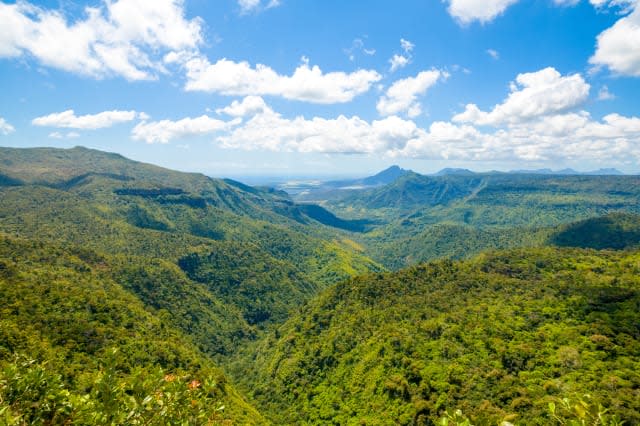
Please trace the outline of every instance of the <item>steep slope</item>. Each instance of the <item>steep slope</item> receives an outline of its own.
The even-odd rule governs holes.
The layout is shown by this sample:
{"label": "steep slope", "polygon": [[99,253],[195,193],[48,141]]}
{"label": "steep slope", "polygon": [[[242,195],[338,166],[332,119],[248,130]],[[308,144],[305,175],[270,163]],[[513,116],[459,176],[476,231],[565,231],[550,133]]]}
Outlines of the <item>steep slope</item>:
{"label": "steep slope", "polygon": [[640,245],[640,215],[624,213],[615,213],[606,216],[588,219],[564,226],[551,237],[551,242],[559,246],[593,248],[596,249],[622,249]]}
{"label": "steep slope", "polygon": [[[330,284],[356,274],[379,269],[378,265],[368,259],[340,232],[324,226],[300,212],[304,210],[279,194],[250,188],[236,182],[215,180],[196,174],[185,174],[134,162],[117,155],[79,148],[68,150],[39,149],[33,150],[2,150],[0,172],[20,180],[21,184],[0,187],[0,231],[12,236],[68,245],[89,250],[109,260],[111,278],[141,299],[149,310],[161,311],[185,332],[193,335],[199,348],[211,355],[230,355],[242,341],[253,338],[258,330],[285,319],[290,311]],[[191,268],[188,259],[197,259],[197,270]]]}
{"label": "steep slope", "polygon": [[[69,247],[6,237],[0,234],[0,366],[0,418],[9,423],[7,415],[15,416],[16,424],[67,424],[78,420],[84,415],[80,407],[93,410],[95,414],[113,415],[116,410],[98,406],[100,392],[105,392],[104,370],[109,365],[113,370],[109,379],[115,381],[123,379],[131,385],[137,382],[146,391],[152,391],[158,385],[138,380],[143,377],[158,375],[157,371],[202,381],[206,378],[213,380],[210,390],[215,407],[203,408],[203,414],[214,415],[240,423],[263,424],[263,418],[241,398],[219,369],[215,368],[212,360],[199,351],[191,338],[176,328],[170,320],[159,312],[150,313],[142,302],[110,278],[110,265],[100,256],[87,250],[79,250]],[[188,403],[166,402],[176,410],[188,410]],[[210,397],[194,393],[192,397],[203,403]],[[119,392],[115,382],[108,392]],[[213,413],[222,404],[226,410]],[[94,398],[97,405],[88,406]]]}
{"label": "steep slope", "polygon": [[379,188],[363,191],[353,191],[351,196],[347,197],[339,202],[338,206],[349,205],[371,209],[393,208],[403,211],[414,209],[419,206],[423,207],[446,204],[452,201],[466,197],[478,190],[484,183],[481,176],[464,176],[450,175],[434,177],[430,177],[411,172],[403,175],[389,184]]}
{"label": "steep slope", "polygon": [[466,262],[439,261],[395,273],[364,276],[333,287],[311,303],[256,348],[250,364],[261,373],[245,380],[259,406],[279,424],[434,424],[447,409],[461,408],[477,424],[499,424],[502,420],[523,425],[546,425],[552,422],[546,406],[557,398],[590,395],[596,405],[600,403],[631,425],[640,422],[637,390],[640,386],[640,308],[640,253],[602,252],[546,248],[487,254]]}
{"label": "steep slope", "polygon": [[21,149],[0,147],[0,186],[33,185],[43,186],[75,193],[94,201],[111,202],[114,198],[121,197],[169,205],[184,205],[196,208],[214,207],[230,213],[243,215],[251,218],[289,225],[292,221],[306,224],[315,222],[293,203],[284,192],[254,188],[229,179],[213,179],[201,174],[179,172],[152,165],[130,160],[120,155],[79,147],[68,149],[44,148]]}

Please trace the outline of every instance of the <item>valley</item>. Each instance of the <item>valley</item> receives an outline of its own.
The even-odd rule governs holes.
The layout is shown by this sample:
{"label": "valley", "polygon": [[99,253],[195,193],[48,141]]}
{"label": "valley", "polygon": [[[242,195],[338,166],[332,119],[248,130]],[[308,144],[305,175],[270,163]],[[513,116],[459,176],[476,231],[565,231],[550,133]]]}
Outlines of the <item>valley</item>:
{"label": "valley", "polygon": [[[640,423],[640,326],[640,177],[627,174],[475,173],[457,168],[426,176],[394,166],[372,177],[319,183],[292,191],[173,171],[105,152],[78,147],[70,149],[40,148],[0,148],[0,421],[9,424],[159,424],[188,419],[188,424],[436,424],[444,418],[456,423],[544,425],[603,418],[607,425]],[[581,411],[563,403],[565,398],[587,407]]]}

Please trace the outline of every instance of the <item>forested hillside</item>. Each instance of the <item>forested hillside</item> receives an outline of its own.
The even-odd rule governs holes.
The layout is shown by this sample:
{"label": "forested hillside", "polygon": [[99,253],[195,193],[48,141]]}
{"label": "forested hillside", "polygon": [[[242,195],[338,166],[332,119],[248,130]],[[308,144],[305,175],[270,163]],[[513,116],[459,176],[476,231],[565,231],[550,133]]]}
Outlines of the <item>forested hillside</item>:
{"label": "forested hillside", "polygon": [[[145,400],[147,396],[166,391],[199,401],[194,412],[181,412],[186,402],[164,401],[175,416],[188,415],[205,424],[207,419],[231,420],[235,423],[263,424],[264,419],[239,396],[216,365],[234,354],[242,344],[260,337],[261,331],[284,321],[294,309],[334,282],[373,270],[380,270],[344,232],[324,225],[304,213],[309,206],[298,206],[281,193],[251,188],[234,181],[211,179],[203,175],[179,173],[129,160],[117,155],[82,148],[18,150],[1,148],[0,153],[0,237],[2,245],[0,284],[3,326],[0,331],[0,364],[3,384],[0,416],[6,415],[6,423],[123,422],[128,412],[115,409],[140,410],[140,425],[150,419],[164,425],[161,402]],[[29,404],[42,405],[49,397],[57,401],[47,410],[31,409]],[[206,383],[210,390],[196,389],[188,393],[189,382]],[[109,369],[110,390],[102,389],[105,369]],[[109,392],[113,407],[100,406],[104,394]],[[132,407],[127,405],[132,394],[139,398]],[[176,377],[167,383],[163,377]]]}
{"label": "forested hillside", "polygon": [[[145,424],[155,418],[157,424],[164,423],[162,411],[166,410],[166,419],[188,418],[199,419],[191,424],[205,424],[207,419],[222,421],[227,418],[240,423],[261,424],[262,418],[236,391],[222,372],[198,347],[193,338],[182,332],[165,312],[146,309],[143,302],[109,277],[109,264],[98,255],[88,250],[0,236],[0,396],[0,424]],[[163,396],[161,392],[170,392],[174,395]],[[192,399],[195,403],[189,408],[188,401]],[[202,385],[188,387],[191,382]]]}
{"label": "forested hillside", "polygon": [[0,187],[0,233],[47,242],[60,242],[90,250],[108,258],[113,279],[138,296],[150,309],[163,309],[185,331],[199,337],[197,343],[209,354],[227,354],[241,339],[255,337],[255,327],[267,322],[282,321],[291,309],[298,306],[327,285],[353,275],[381,268],[361,254],[345,236],[305,216],[306,225],[289,216],[298,209],[296,205],[281,195],[208,178],[202,175],[179,173],[125,159],[119,155],[76,148],[70,150],[2,150],[2,173],[23,184]]}
{"label": "forested hillside", "polygon": [[339,216],[356,220],[367,219],[377,224],[368,228],[368,232],[356,234],[357,241],[366,246],[371,257],[389,268],[395,269],[442,257],[464,258],[487,249],[545,245],[555,226],[617,212],[640,213],[640,176],[575,176],[516,174],[482,174],[456,173],[439,176],[427,176],[409,173],[382,187],[367,190],[335,191],[323,200],[316,200]]}
{"label": "forested hillside", "polygon": [[[177,172],[89,149],[0,149],[0,424],[434,424],[444,416],[464,425],[465,414],[475,425],[494,425],[506,420],[519,425],[548,424],[603,414],[634,424],[640,422],[638,405],[640,342],[638,177],[485,175],[453,172],[429,177],[396,168],[358,183],[376,188],[353,190],[324,188],[322,204],[300,204],[280,190],[251,187],[236,181]],[[563,398],[587,403],[585,410],[554,418],[548,404],[572,408]]]}
{"label": "forested hillside", "polygon": [[489,253],[465,262],[438,261],[394,273],[368,275],[353,279],[326,291],[254,349],[253,365],[257,365],[258,377],[247,377],[244,384],[264,411],[273,415],[275,423],[336,424],[434,424],[448,410],[461,409],[476,424],[496,425],[503,421],[526,425],[555,425],[547,404],[568,397],[575,401],[589,394],[593,405],[602,404],[628,424],[640,423],[640,401],[636,393],[640,385],[640,258],[636,252],[603,252],[546,248]]}

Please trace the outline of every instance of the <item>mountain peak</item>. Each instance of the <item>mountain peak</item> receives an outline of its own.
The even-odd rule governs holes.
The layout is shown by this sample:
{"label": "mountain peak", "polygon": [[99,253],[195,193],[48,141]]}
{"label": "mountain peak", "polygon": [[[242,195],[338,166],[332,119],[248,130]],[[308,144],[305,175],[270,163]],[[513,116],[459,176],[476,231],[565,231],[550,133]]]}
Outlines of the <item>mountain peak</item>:
{"label": "mountain peak", "polygon": [[412,171],[403,169],[397,165],[393,165],[373,176],[368,177],[363,179],[363,184],[369,186],[374,186],[387,184],[392,182],[398,178]]}

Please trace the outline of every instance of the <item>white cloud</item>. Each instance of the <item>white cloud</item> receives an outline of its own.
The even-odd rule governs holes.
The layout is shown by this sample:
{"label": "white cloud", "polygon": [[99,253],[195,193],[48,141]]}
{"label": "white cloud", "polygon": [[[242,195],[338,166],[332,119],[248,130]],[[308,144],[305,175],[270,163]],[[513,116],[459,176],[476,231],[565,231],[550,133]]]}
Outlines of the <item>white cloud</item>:
{"label": "white cloud", "polygon": [[226,114],[233,117],[244,117],[248,115],[253,115],[267,111],[269,108],[261,97],[257,96],[248,96],[240,101],[234,100],[229,106],[222,108],[216,109],[216,113],[221,114]]}
{"label": "white cloud", "polygon": [[7,135],[15,131],[15,128],[4,119],[5,118],[0,117],[0,131],[3,135]]}
{"label": "white cloud", "polygon": [[640,8],[636,4],[636,9],[630,14],[620,19],[612,26],[598,35],[596,51],[593,56],[589,59],[590,63],[596,66],[606,66],[615,74],[630,76],[640,77]]}
{"label": "white cloud", "polygon": [[250,11],[256,8],[260,5],[260,0],[238,0],[239,5],[243,11]]}
{"label": "white cloud", "polygon": [[[460,23],[464,25],[477,21],[483,23],[487,23],[493,20],[511,6],[519,2],[521,0],[442,0],[449,3],[448,10],[449,14],[453,17]],[[617,8],[624,12],[628,12],[636,4],[638,0],[588,0],[594,7],[601,9],[605,7]],[[562,7],[568,7],[577,5],[581,0],[553,0],[554,5]]]}
{"label": "white cloud", "polygon": [[390,66],[390,71],[392,72],[396,71],[396,70],[404,67],[410,63],[410,59],[407,57],[398,54],[394,54],[389,60]]}
{"label": "white cloud", "polygon": [[420,128],[412,121],[393,116],[369,122],[358,117],[314,118],[307,119],[301,116],[289,119],[269,109],[257,114],[240,126],[231,127],[215,139],[223,148],[283,152],[359,154],[373,154],[389,156],[457,161],[516,162],[562,162],[571,161],[579,163],[586,161],[607,165],[632,163],[640,160],[640,118],[609,114],[599,121],[592,120],[588,113],[583,112],[539,116],[535,119],[484,132],[471,125],[442,121],[433,122],[427,129]]}
{"label": "white cloud", "polygon": [[516,3],[519,0],[449,0],[448,13],[463,24],[467,24],[476,21],[483,23],[489,22],[502,13],[510,6]]}
{"label": "white cloud", "polygon": [[260,64],[253,67],[247,62],[235,62],[224,58],[212,65],[206,58],[199,57],[189,60],[185,65],[187,72],[187,82],[184,88],[188,91],[199,91],[219,93],[225,95],[266,95],[279,96],[287,99],[304,101],[325,104],[349,102],[355,97],[368,91],[372,84],[380,80],[381,76],[375,70],[359,70],[352,73],[336,72],[323,73],[321,69],[317,66],[310,67],[306,62],[300,65],[291,76],[280,75],[270,67]]}
{"label": "white cloud", "polygon": [[414,48],[415,46],[415,44],[405,39],[401,38],[400,42],[401,44],[401,46],[405,53],[410,54]]}
{"label": "white cloud", "polygon": [[494,60],[498,60],[500,56],[498,51],[497,51],[493,49],[487,49],[486,51],[488,55],[492,57]]}
{"label": "white cloud", "polygon": [[48,135],[49,138],[58,139],[70,139],[77,138],[81,135],[80,134],[76,132],[69,132],[65,134],[55,131],[57,132],[53,132]]}
{"label": "white cloud", "polygon": [[270,109],[253,117],[243,125],[235,128],[226,135],[219,136],[217,140],[223,147],[248,150],[267,150],[281,152],[350,153],[381,153],[402,148],[407,140],[415,136],[419,130],[415,123],[394,116],[368,122],[356,116],[349,118],[341,115],[333,119],[318,118],[306,119],[301,116],[291,119],[285,118]]}
{"label": "white cloud", "polygon": [[131,121],[137,117],[142,118],[147,116],[143,113],[138,114],[136,111],[120,111],[118,110],[106,111],[91,115],[76,116],[74,110],[67,110],[59,113],[53,113],[46,116],[38,117],[32,120],[32,124],[38,126],[43,126],[63,128],[86,129],[97,129],[110,127],[116,124]]}
{"label": "white cloud", "polygon": [[418,96],[424,95],[439,79],[444,79],[448,78],[448,74],[434,69],[435,70],[423,71],[414,77],[410,77],[396,81],[391,86],[379,100],[376,106],[378,111],[382,115],[391,115],[400,113],[406,111],[409,117],[415,117],[421,114],[421,105],[417,100]]}
{"label": "white cloud", "polygon": [[267,1],[257,0],[237,0],[238,4],[240,7],[242,13],[246,13],[256,11],[262,8],[268,9],[271,8],[276,7],[280,5],[280,0],[271,0]]}
{"label": "white cloud", "polygon": [[468,104],[463,112],[453,117],[454,122],[467,122],[479,125],[491,125],[495,126],[507,123],[515,123],[532,119],[536,117],[558,113],[576,107],[587,99],[590,87],[579,74],[563,76],[553,68],[549,67],[536,72],[519,74],[511,85],[511,92],[504,102],[495,106],[491,112],[481,111],[476,104]]}
{"label": "white cloud", "polygon": [[[506,119],[495,123],[495,128],[484,131],[469,123],[438,121],[425,128],[418,127],[415,122],[393,115],[380,120],[367,121],[355,116],[349,118],[341,115],[335,118],[305,117],[286,118],[262,103],[259,111],[247,113],[251,118],[236,126],[230,125],[214,140],[224,148],[284,152],[366,154],[454,161],[551,163],[598,164],[608,167],[615,165],[633,165],[640,161],[640,118],[609,114],[601,120],[595,120],[585,111],[569,112],[554,107],[557,102],[542,107],[545,113],[531,115],[512,107],[521,119]],[[535,80],[544,81],[570,79],[576,76],[546,78],[542,75],[522,75],[516,81],[525,88],[541,86],[529,83]],[[237,115],[245,111],[242,106],[260,102],[246,100],[230,105]],[[538,105],[533,110],[540,111],[541,104],[534,95],[528,99]]]}
{"label": "white cloud", "polygon": [[610,92],[607,86],[606,85],[601,87],[598,93],[598,100],[612,100],[616,98],[614,94]]}
{"label": "white cloud", "polygon": [[208,134],[227,129],[231,126],[238,124],[239,120],[227,122],[203,115],[195,118],[185,118],[177,121],[165,120],[150,122],[143,121],[135,126],[132,131],[132,138],[135,140],[143,140],[148,143],[167,143],[172,140],[187,137]]}
{"label": "white cloud", "polygon": [[421,158],[457,160],[465,161],[560,162],[581,162],[588,161],[606,165],[617,164],[627,164],[640,161],[640,118],[632,117],[624,117],[614,114],[607,116],[601,121],[593,121],[587,113],[583,111],[578,113],[563,114],[541,117],[533,121],[490,132],[482,132],[472,126],[443,122],[435,122],[418,137],[408,141],[404,149],[397,151],[394,155]]}
{"label": "white cloud", "polygon": [[201,19],[197,18],[189,20],[185,18],[183,0],[117,0],[104,2],[103,7],[85,7],[85,17],[71,22],[59,11],[43,9],[25,2],[10,4],[0,3],[0,57],[19,57],[30,56],[46,66],[96,78],[111,76],[121,76],[129,80],[156,79],[159,73],[165,72],[161,60],[161,55],[168,51],[194,50],[202,41]]}
{"label": "white cloud", "polygon": [[400,44],[404,54],[395,54],[389,59],[390,67],[390,71],[393,72],[410,64],[412,59],[412,52],[415,47],[415,44],[403,38],[400,39]]}
{"label": "white cloud", "polygon": [[616,8],[620,9],[624,13],[629,12],[632,7],[637,4],[637,0],[588,0],[592,5],[598,9],[601,9],[605,7]]}

